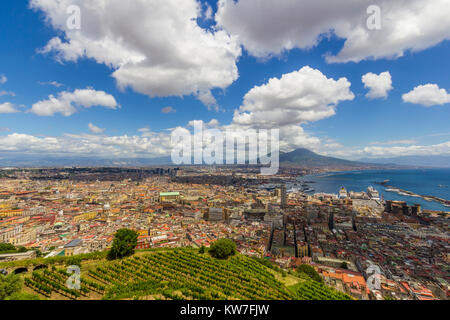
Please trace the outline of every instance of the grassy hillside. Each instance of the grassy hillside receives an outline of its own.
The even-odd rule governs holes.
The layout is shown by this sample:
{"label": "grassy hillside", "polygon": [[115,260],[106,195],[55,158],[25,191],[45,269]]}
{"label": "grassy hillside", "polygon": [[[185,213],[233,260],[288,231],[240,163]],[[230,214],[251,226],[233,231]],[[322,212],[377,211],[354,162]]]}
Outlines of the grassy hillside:
{"label": "grassy hillside", "polygon": [[197,249],[174,249],[162,251],[141,252],[129,258],[115,261],[91,261],[82,264],[82,272],[81,291],[76,291],[68,289],[65,284],[69,276],[64,270],[54,267],[47,269],[35,271],[31,274],[25,275],[26,293],[37,293],[48,299],[190,299],[200,300],[204,299],[213,300],[280,300],[315,299],[320,300],[349,299],[349,297],[330,288],[316,282],[305,276],[287,275],[276,267],[269,268],[255,259],[241,255],[237,255],[226,260],[218,260],[207,254],[199,254]]}

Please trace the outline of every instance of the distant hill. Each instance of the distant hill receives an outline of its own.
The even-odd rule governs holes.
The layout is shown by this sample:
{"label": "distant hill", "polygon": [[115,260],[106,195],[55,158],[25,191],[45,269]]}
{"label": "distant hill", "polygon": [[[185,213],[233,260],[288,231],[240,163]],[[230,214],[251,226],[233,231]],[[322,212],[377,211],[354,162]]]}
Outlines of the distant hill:
{"label": "distant hill", "polygon": [[280,163],[285,164],[292,164],[299,165],[303,167],[350,167],[359,168],[363,167],[372,166],[370,164],[361,162],[356,162],[337,158],[324,156],[315,153],[307,149],[301,148],[288,153],[280,153]]}
{"label": "distant hill", "polygon": [[[0,156],[0,167],[68,167],[72,166],[85,167],[133,167],[158,166],[170,166],[174,165],[170,156],[154,158],[118,158],[110,159],[95,157],[58,157],[26,156],[10,155],[5,154]],[[375,162],[371,158],[364,161],[357,162],[331,157],[323,156],[315,153],[307,149],[302,148],[286,153],[280,153],[280,164],[287,166],[296,166],[306,168],[319,168],[326,167],[346,170],[349,169],[365,169],[385,167],[384,163],[391,166],[396,166],[401,163],[386,161]],[[195,163],[193,158],[190,163]]]}
{"label": "distant hill", "polygon": [[369,158],[361,159],[359,161],[378,164],[392,164],[406,166],[432,167],[441,168],[450,168],[450,156],[435,156],[432,155],[428,156],[405,156],[389,158],[367,159]]}
{"label": "distant hill", "polygon": [[105,166],[110,167],[145,166],[164,165],[172,165],[171,159],[170,157],[150,158],[129,158],[109,159],[93,157],[15,157],[0,157],[0,167],[27,167],[31,168],[36,167],[71,167],[69,166],[101,167]]}

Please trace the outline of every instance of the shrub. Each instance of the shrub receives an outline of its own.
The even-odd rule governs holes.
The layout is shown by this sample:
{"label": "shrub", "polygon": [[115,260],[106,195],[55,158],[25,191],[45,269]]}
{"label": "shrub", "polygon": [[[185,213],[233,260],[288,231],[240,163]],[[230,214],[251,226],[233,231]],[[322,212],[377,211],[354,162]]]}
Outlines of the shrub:
{"label": "shrub", "polygon": [[323,282],[323,280],[319,274],[317,272],[312,266],[305,264],[301,264],[303,265],[298,266],[296,271],[299,273],[303,273],[305,274],[313,280],[319,282]]}
{"label": "shrub", "polygon": [[6,252],[15,251],[16,249],[12,244],[8,243],[0,243],[0,252]]}
{"label": "shrub", "polygon": [[210,248],[209,253],[214,257],[218,259],[226,259],[231,256],[235,255],[237,251],[236,249],[236,245],[233,240],[227,239],[221,239],[215,242],[214,242]]}
{"label": "shrub", "polygon": [[135,231],[128,229],[121,229],[116,232],[111,249],[108,253],[107,257],[109,260],[120,259],[134,254],[134,250],[137,245],[137,241],[138,235]]}
{"label": "shrub", "polygon": [[0,300],[3,300],[9,296],[10,296],[20,291],[22,287],[22,281],[20,277],[20,276],[14,274],[10,274],[6,276],[1,274],[0,275]]}
{"label": "shrub", "polygon": [[81,258],[76,256],[71,256],[73,257],[68,258],[65,263],[67,265],[65,266],[70,266],[75,265],[81,267],[82,258],[81,260]]}

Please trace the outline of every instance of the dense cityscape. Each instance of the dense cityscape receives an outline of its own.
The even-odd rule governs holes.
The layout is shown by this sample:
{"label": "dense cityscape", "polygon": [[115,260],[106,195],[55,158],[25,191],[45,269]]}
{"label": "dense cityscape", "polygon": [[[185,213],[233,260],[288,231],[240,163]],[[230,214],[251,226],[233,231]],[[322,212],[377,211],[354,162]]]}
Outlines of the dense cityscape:
{"label": "dense cityscape", "polygon": [[[337,190],[335,194],[314,193],[303,178],[291,168],[276,176],[265,177],[230,167],[199,167],[136,169],[5,169],[0,184],[0,242],[27,248],[14,252],[0,253],[0,267],[3,273],[15,273],[25,275],[33,270],[19,262],[41,257],[68,257],[109,250],[116,231],[125,228],[136,231],[138,235],[136,250],[172,248],[208,248],[217,240],[225,238],[235,241],[239,254],[265,259],[286,272],[291,272],[301,265],[311,265],[327,285],[356,299],[436,300],[449,298],[449,213],[425,210],[418,205],[410,206],[400,201],[383,201],[375,188],[369,186],[368,190]],[[78,179],[70,179],[75,171]],[[27,291],[36,294],[30,285]]]}
{"label": "dense cityscape", "polygon": [[408,317],[407,312],[418,316],[413,307],[429,312],[450,301],[450,0],[13,0],[0,3],[0,320],[16,317],[89,317],[104,319],[109,311],[115,318],[139,317],[171,320],[320,318],[386,316]]}

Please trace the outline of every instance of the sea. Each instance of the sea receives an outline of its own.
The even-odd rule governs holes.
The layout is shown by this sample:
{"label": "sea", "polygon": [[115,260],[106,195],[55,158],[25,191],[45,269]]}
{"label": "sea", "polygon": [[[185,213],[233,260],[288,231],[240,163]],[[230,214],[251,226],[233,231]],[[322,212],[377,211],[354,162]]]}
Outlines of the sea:
{"label": "sea", "polygon": [[381,170],[353,171],[326,173],[299,177],[298,180],[304,182],[309,181],[315,183],[306,183],[311,187],[315,189],[315,193],[321,193],[321,192],[338,194],[341,187],[345,187],[349,191],[356,191],[354,192],[366,191],[370,185],[379,191],[384,200],[393,200],[406,201],[409,205],[420,204],[425,210],[450,211],[450,207],[446,207],[441,203],[433,201],[428,201],[422,198],[399,195],[398,193],[386,191],[386,187],[380,185],[376,183],[390,180],[387,184],[395,188],[398,188],[418,194],[428,196],[434,196],[448,200],[450,200],[450,168],[448,169],[418,169],[396,170]]}

